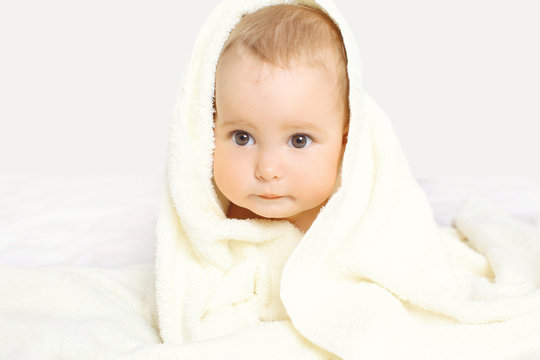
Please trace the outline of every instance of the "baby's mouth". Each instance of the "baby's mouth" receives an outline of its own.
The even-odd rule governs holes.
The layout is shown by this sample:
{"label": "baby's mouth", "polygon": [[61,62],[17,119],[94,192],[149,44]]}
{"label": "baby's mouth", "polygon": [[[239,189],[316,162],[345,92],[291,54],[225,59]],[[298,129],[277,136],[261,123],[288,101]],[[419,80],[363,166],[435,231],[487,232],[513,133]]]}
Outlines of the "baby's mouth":
{"label": "baby's mouth", "polygon": [[277,199],[283,197],[278,195],[272,194],[264,194],[262,195],[257,195],[260,197],[264,199]]}

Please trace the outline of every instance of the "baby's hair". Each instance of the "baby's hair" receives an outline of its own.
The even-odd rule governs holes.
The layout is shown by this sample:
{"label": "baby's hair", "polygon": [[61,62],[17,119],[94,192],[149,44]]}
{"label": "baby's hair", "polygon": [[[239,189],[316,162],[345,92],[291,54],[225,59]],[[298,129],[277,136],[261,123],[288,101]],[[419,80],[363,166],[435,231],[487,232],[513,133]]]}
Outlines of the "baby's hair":
{"label": "baby's hair", "polygon": [[247,50],[260,59],[275,66],[286,68],[297,62],[323,66],[331,76],[336,76],[338,94],[344,99],[345,109],[345,120],[348,124],[349,112],[348,98],[349,94],[349,82],[347,72],[347,56],[340,29],[324,11],[313,7],[302,5],[280,4],[265,7],[252,13],[243,16],[231,32],[223,47],[221,57],[234,45],[240,45],[241,49]]}

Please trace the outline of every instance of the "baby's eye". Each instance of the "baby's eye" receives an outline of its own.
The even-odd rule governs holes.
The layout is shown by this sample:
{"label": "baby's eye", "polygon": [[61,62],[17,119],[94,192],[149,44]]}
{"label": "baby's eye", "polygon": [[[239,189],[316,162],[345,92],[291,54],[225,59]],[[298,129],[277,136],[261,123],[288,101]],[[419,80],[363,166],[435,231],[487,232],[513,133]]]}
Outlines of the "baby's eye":
{"label": "baby's eye", "polygon": [[305,148],[309,146],[312,142],[312,140],[308,135],[302,134],[296,134],[291,137],[290,140],[291,145],[296,148]]}
{"label": "baby's eye", "polygon": [[235,131],[232,135],[231,139],[232,137],[233,142],[240,146],[251,145],[254,143],[253,139],[250,134],[244,131]]}

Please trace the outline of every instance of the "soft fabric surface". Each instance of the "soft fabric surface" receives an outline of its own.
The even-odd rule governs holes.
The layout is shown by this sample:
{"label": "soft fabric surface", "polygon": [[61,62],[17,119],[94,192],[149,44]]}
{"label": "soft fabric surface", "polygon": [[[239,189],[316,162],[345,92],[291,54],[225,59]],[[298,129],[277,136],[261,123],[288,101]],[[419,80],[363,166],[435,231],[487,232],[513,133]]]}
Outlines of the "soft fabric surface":
{"label": "soft fabric surface", "polygon": [[540,233],[529,222],[518,220],[477,194],[461,204],[452,221],[456,228],[438,225],[425,193],[412,175],[388,117],[362,89],[359,53],[351,31],[332,1],[316,1],[333,17],[342,30],[349,61],[351,121],[339,186],[310,229],[304,234],[286,221],[227,219],[224,214],[228,203],[213,187],[211,170],[212,138],[212,100],[215,68],[223,42],[242,14],[279,1],[257,0],[249,1],[231,0],[223,2],[211,15],[199,35],[186,77],[178,110],[170,128],[168,171],[157,225],[156,264],[137,265],[114,269],[55,267],[37,269],[4,265],[0,270],[0,348],[5,358],[149,359],[160,358],[215,359],[361,359],[415,358],[420,359],[520,359],[540,356]]}

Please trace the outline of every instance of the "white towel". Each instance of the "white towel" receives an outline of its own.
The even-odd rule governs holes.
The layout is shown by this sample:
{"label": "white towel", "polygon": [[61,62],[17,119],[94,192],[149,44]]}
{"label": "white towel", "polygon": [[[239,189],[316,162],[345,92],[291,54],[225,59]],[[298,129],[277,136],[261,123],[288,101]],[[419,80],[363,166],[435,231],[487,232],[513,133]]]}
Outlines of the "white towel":
{"label": "white towel", "polygon": [[534,228],[505,214],[480,196],[470,197],[457,214],[454,228],[437,226],[425,195],[413,177],[388,117],[363,90],[359,52],[353,34],[332,0],[302,1],[306,5],[322,7],[340,26],[347,51],[351,114],[348,141],[342,164],[339,185],[305,235],[289,222],[254,219],[239,220],[225,218],[227,200],[218,194],[212,181],[213,120],[212,109],[215,69],[224,41],[241,16],[268,5],[293,1],[259,0],[225,0],[213,11],[200,32],[183,85],[175,118],[171,122],[168,155],[168,172],[157,227],[156,264],[113,269],[54,267],[37,269],[0,266],[0,359],[398,359],[540,359],[540,235]]}
{"label": "white towel", "polygon": [[242,15],[268,5],[293,1],[229,0],[221,3],[208,19],[198,37],[185,80],[183,96],[170,130],[168,169],[168,190],[158,226],[157,281],[160,332],[167,343],[182,343],[229,335],[249,326],[259,326],[268,322],[291,322],[294,329],[315,346],[344,359],[384,359],[411,356],[442,359],[469,358],[507,358],[540,349],[540,235],[529,226],[501,213],[480,196],[472,197],[457,215],[455,224],[463,234],[436,225],[428,200],[412,175],[389,119],[363,89],[359,51],[353,33],[332,0],[302,1],[306,5],[322,7],[340,27],[347,52],[351,114],[348,140],[342,166],[341,184],[305,235],[285,221],[227,219],[225,215],[227,201],[217,195],[212,178],[213,121],[212,104],[215,70],[223,43]]}

